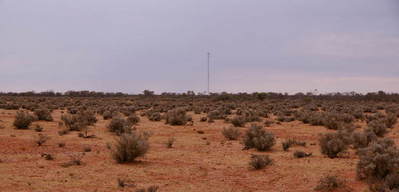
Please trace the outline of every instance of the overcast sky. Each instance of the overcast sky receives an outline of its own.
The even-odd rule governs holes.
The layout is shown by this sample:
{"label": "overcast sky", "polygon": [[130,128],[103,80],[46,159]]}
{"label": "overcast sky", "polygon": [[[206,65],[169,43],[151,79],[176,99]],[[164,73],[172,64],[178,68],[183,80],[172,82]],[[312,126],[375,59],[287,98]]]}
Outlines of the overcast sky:
{"label": "overcast sky", "polygon": [[201,91],[206,90],[206,53],[211,51],[211,91],[243,92],[263,91],[286,92],[305,92],[317,89],[321,92],[350,91],[364,92],[382,90],[389,92],[399,92],[399,0],[177,0],[0,0],[0,91],[52,90],[56,91],[75,90],[121,91],[131,93],[136,93],[148,88],[157,92],[184,92],[188,90]]}

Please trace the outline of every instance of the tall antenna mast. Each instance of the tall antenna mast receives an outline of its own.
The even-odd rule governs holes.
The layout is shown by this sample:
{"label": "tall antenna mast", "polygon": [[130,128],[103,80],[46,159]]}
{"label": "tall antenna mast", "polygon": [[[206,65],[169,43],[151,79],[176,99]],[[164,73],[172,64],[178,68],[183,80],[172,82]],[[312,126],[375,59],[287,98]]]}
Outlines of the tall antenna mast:
{"label": "tall antenna mast", "polygon": [[209,96],[210,92],[210,52],[208,52],[207,55],[207,93]]}

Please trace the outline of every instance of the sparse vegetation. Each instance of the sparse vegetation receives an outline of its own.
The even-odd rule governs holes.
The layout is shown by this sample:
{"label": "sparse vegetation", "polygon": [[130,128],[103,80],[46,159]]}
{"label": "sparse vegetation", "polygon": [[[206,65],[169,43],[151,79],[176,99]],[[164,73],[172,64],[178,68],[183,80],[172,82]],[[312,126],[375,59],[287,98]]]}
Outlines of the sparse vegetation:
{"label": "sparse vegetation", "polygon": [[62,148],[65,147],[66,144],[64,142],[60,142],[59,144],[58,142],[58,147]]}
{"label": "sparse vegetation", "polygon": [[293,156],[296,158],[300,158],[309,157],[313,154],[312,153],[308,153],[301,151],[295,151],[293,154]]}
{"label": "sparse vegetation", "polygon": [[288,151],[288,149],[292,146],[301,146],[305,147],[306,146],[306,142],[295,140],[297,139],[289,139],[287,140],[283,142],[282,141],[282,146],[284,151]]}
{"label": "sparse vegetation", "polygon": [[172,148],[174,143],[176,140],[176,139],[172,137],[168,139],[166,143],[166,147],[168,148]]}
{"label": "sparse vegetation", "polygon": [[151,186],[146,189],[147,188],[141,188],[136,190],[135,192],[157,192],[159,188],[158,186],[154,185]]}
{"label": "sparse vegetation", "polygon": [[67,162],[62,164],[61,166],[63,167],[78,166],[82,165],[83,164],[82,160],[85,155],[85,153],[72,153],[70,154],[69,155],[70,161]]}
{"label": "sparse vegetation", "polygon": [[118,178],[117,181],[118,187],[124,188],[125,187],[134,187],[135,185],[130,179],[126,179]]}
{"label": "sparse vegetation", "polygon": [[46,135],[42,134],[38,134],[36,138],[35,139],[35,143],[39,146],[41,146],[51,138]]}
{"label": "sparse vegetation", "polygon": [[42,132],[43,131],[43,127],[39,125],[36,125],[34,129],[36,132]]}
{"label": "sparse vegetation", "polygon": [[54,160],[54,159],[53,155],[52,155],[48,153],[45,153],[41,154],[41,156],[42,157],[46,160]]}
{"label": "sparse vegetation", "polygon": [[[356,172],[359,179],[370,187],[369,191],[399,191],[399,153],[394,143],[397,142],[397,121],[399,110],[399,95],[391,95],[384,97],[372,95],[304,95],[289,95],[269,93],[255,93],[194,95],[165,93],[148,97],[141,95],[100,94],[95,96],[82,96],[89,93],[71,93],[75,96],[16,96],[12,95],[0,96],[0,141],[3,145],[0,154],[5,173],[16,173],[26,170],[35,172],[51,168],[61,182],[69,182],[80,179],[84,184],[88,181],[84,174],[93,175],[97,171],[101,171],[108,175],[114,174],[114,182],[118,178],[118,187],[133,187],[119,190],[157,191],[158,187],[150,188],[145,182],[162,183],[166,190],[179,190],[174,181],[181,178],[186,180],[189,173],[199,181],[192,180],[193,187],[198,187],[203,178],[218,176],[231,176],[235,170],[243,171],[246,179],[235,184],[225,190],[243,190],[247,185],[243,182],[270,174],[274,177],[266,180],[271,187],[263,188],[254,185],[253,190],[289,190],[292,185],[292,177],[284,177],[299,170],[301,174],[295,175],[295,179],[303,181],[303,186],[294,189],[311,191],[315,184],[314,176],[339,171],[339,176],[323,177],[316,189],[320,191],[351,191],[341,179]],[[13,130],[14,113],[22,113],[20,120],[28,131]],[[263,172],[246,172],[241,169],[243,165],[252,169],[262,169],[274,163],[276,167]],[[21,186],[21,190],[41,187],[30,183]],[[154,179],[154,175],[173,181],[169,184]],[[355,178],[349,178],[351,184],[356,183],[355,190],[360,190],[360,181],[353,182]],[[244,159],[248,153],[256,153],[249,161]],[[276,178],[280,184],[289,186],[282,189],[275,185]],[[133,169],[145,174],[130,174]],[[12,182],[4,179],[5,185],[12,186]],[[140,160],[145,162],[138,164],[126,164]],[[150,144],[152,149],[147,158],[142,158],[148,153]],[[100,183],[105,181],[103,177],[98,177]],[[61,167],[84,166],[65,169]],[[179,127],[173,127],[168,125],[186,125]],[[59,138],[57,134],[61,135],[70,134]],[[342,160],[332,159],[341,156]],[[229,140],[240,140],[235,143]],[[50,184],[49,190],[54,190]],[[88,185],[87,190],[93,189]],[[215,181],[215,185],[222,181]]]}

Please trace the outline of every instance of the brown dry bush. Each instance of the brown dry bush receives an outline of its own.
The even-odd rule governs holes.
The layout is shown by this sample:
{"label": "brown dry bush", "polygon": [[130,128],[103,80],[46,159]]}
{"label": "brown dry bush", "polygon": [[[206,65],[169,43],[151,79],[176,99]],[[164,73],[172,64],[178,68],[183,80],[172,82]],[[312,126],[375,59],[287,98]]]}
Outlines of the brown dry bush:
{"label": "brown dry bush", "polygon": [[283,150],[286,151],[292,146],[301,146],[305,147],[306,146],[306,142],[302,141],[299,141],[295,139],[289,139],[283,142],[282,143]]}
{"label": "brown dry bush", "polygon": [[113,112],[109,111],[108,109],[106,112],[105,110],[102,114],[104,120],[106,120],[110,119],[114,116]]}
{"label": "brown dry bush", "polygon": [[324,121],[325,117],[323,113],[317,112],[314,112],[310,113],[306,113],[310,116],[308,116],[301,121],[305,121],[304,124],[307,120],[311,125],[319,126],[317,125],[321,126],[324,125]]}
{"label": "brown dry bush", "polygon": [[294,157],[297,158],[301,158],[308,157],[312,155],[312,153],[307,153],[303,151],[295,151],[293,154]]}
{"label": "brown dry bush", "polygon": [[208,120],[207,117],[201,117],[200,120],[202,122],[206,122]]}
{"label": "brown dry bush", "polygon": [[200,113],[204,110],[200,107],[194,107],[193,110],[195,114],[202,114]]}
{"label": "brown dry bush", "polygon": [[53,119],[51,115],[51,111],[47,109],[43,108],[39,109],[36,109],[34,112],[35,115],[37,116],[38,120],[49,121],[53,121]]}
{"label": "brown dry bush", "polygon": [[376,141],[372,143],[367,147],[359,150],[359,161],[357,165],[357,175],[359,179],[365,180],[373,187],[374,187],[392,190],[399,190],[399,179],[398,175],[399,165],[399,151],[396,147],[393,140],[385,138]]}
{"label": "brown dry bush", "polygon": [[244,127],[246,123],[246,120],[244,116],[240,115],[234,117],[229,121],[234,125],[232,126],[239,127]]}
{"label": "brown dry bush", "polygon": [[399,174],[397,173],[393,173],[388,175],[387,175],[384,180],[382,184],[379,185],[379,191],[383,191],[383,190],[387,189],[386,191],[392,192],[396,192],[399,191]]}
{"label": "brown dry bush", "polygon": [[357,108],[355,109],[351,112],[351,113],[355,119],[362,120],[364,120],[365,117],[363,112],[361,108]]}
{"label": "brown dry bush", "polygon": [[251,168],[257,170],[262,169],[271,164],[272,163],[272,159],[267,155],[252,155],[249,163],[250,167]]}
{"label": "brown dry bush", "polygon": [[165,144],[167,148],[172,148],[174,143],[176,140],[176,139],[172,137],[170,138],[169,138]]}
{"label": "brown dry bush", "polygon": [[368,123],[374,120],[382,120],[387,117],[383,114],[384,113],[378,112],[376,113],[371,115],[367,115],[365,116],[366,118],[366,122]]}
{"label": "brown dry bush", "polygon": [[60,165],[63,167],[78,166],[83,165],[83,164],[82,160],[85,155],[85,153],[73,153],[69,154],[70,161],[67,162]]}
{"label": "brown dry bush", "polygon": [[369,144],[377,139],[377,136],[373,131],[369,130],[365,130],[362,132],[354,132],[352,135],[352,143],[354,148],[357,149],[367,147]]}
{"label": "brown dry bush", "polygon": [[42,134],[38,134],[35,138],[34,142],[39,146],[41,146],[50,139],[50,137],[46,135]]}
{"label": "brown dry bush", "polygon": [[228,128],[223,128],[222,133],[226,139],[231,140],[237,140],[240,135],[240,133],[239,128],[233,127],[226,127]]}
{"label": "brown dry bush", "polygon": [[61,116],[61,119],[64,123],[67,129],[66,131],[79,131],[83,129],[87,125],[80,121],[76,115],[69,114],[65,114]]}
{"label": "brown dry bush", "polygon": [[42,153],[41,156],[42,157],[46,160],[54,160],[54,158],[52,154],[46,153]]}
{"label": "brown dry bush", "polygon": [[119,136],[111,152],[112,152],[112,156],[114,160],[115,160],[119,163],[125,163],[132,162],[138,157],[144,156],[146,152],[147,152],[149,148],[148,138],[149,137],[144,134],[139,133],[135,132],[130,133],[132,134],[123,134]]}
{"label": "brown dry bush", "polygon": [[132,129],[132,124],[129,122],[124,118],[123,117],[118,115],[119,116],[114,116],[108,125],[108,127],[107,125],[109,131],[112,132],[117,133],[115,134],[120,135],[124,133],[130,133]]}
{"label": "brown dry bush", "polygon": [[166,122],[166,124],[175,125],[185,125],[189,119],[190,117],[186,115],[186,111],[185,110],[181,108],[176,108],[178,109],[174,109],[167,112],[165,116]]}
{"label": "brown dry bush", "polygon": [[140,117],[139,117],[135,114],[134,113],[132,114],[127,117],[127,121],[132,125],[134,125],[140,122]]}
{"label": "brown dry bush", "polygon": [[327,133],[323,135],[322,134],[319,140],[321,153],[326,155],[330,158],[334,158],[338,157],[339,154],[347,150],[347,149],[349,145],[348,141],[344,138],[347,137],[341,133]]}
{"label": "brown dry bush", "polygon": [[135,186],[134,182],[129,179],[119,178],[117,180],[118,187],[124,188],[125,187],[133,187]]}
{"label": "brown dry bush", "polygon": [[382,119],[378,119],[380,120],[373,120],[369,122],[367,126],[367,130],[369,130],[375,133],[378,137],[382,137],[388,132],[387,127],[385,123]]}
{"label": "brown dry bush", "polygon": [[323,124],[326,128],[334,130],[341,130],[346,128],[351,125],[351,124],[354,120],[354,117],[351,115],[345,113],[343,114],[338,113],[334,112],[328,112],[330,113],[325,113],[325,118],[324,116]]}
{"label": "brown dry bush", "polygon": [[81,111],[76,111],[76,113],[74,114],[65,114],[61,116],[61,119],[64,123],[67,128],[66,132],[67,131],[79,131],[86,130],[88,125],[89,126],[95,124],[97,121],[96,117],[94,112],[87,110],[79,110]]}
{"label": "brown dry bush", "polygon": [[28,129],[30,125],[35,119],[36,118],[29,113],[30,112],[24,111],[17,111],[15,119],[13,123],[14,126],[18,129]]}
{"label": "brown dry bush", "polygon": [[34,129],[36,132],[42,132],[43,131],[43,127],[37,124]]}
{"label": "brown dry bush", "polygon": [[157,192],[159,188],[158,186],[154,185],[147,188],[148,189],[142,188],[138,189],[134,192]]}
{"label": "brown dry bush", "polygon": [[277,119],[279,122],[291,122],[295,120],[295,118],[291,116],[278,116]]}
{"label": "brown dry bush", "polygon": [[156,111],[154,111],[150,110],[152,111],[148,111],[147,110],[146,115],[150,121],[161,121],[161,113]]}
{"label": "brown dry bush", "polygon": [[246,122],[251,122],[260,121],[260,119],[259,115],[257,111],[253,109],[246,109],[248,110],[243,110],[241,113],[241,114],[244,118]]}
{"label": "brown dry bush", "polygon": [[385,120],[385,123],[388,128],[393,128],[393,127],[397,122],[398,115],[395,113],[388,113]]}
{"label": "brown dry bush", "polygon": [[229,112],[224,111],[221,109],[215,109],[217,110],[213,110],[209,112],[207,116],[209,117],[207,118],[214,120],[221,119],[225,119],[227,117],[228,113]]}
{"label": "brown dry bush", "polygon": [[266,126],[264,127],[269,127],[275,122],[273,120],[265,120],[264,125]]}
{"label": "brown dry bush", "polygon": [[326,176],[321,178],[318,185],[315,188],[316,191],[330,192],[340,188],[346,188],[346,184],[345,180],[341,179],[337,176],[328,175]]}
{"label": "brown dry bush", "polygon": [[275,138],[274,134],[263,129],[263,127],[255,124],[253,124],[245,133],[243,142],[245,146],[244,150],[245,149],[249,149],[254,148],[258,150],[259,151],[267,151],[271,149],[271,148],[275,143]]}
{"label": "brown dry bush", "polygon": [[94,125],[97,121],[96,117],[94,112],[89,110],[81,110],[77,112],[77,117],[79,121],[88,126],[90,125]]}

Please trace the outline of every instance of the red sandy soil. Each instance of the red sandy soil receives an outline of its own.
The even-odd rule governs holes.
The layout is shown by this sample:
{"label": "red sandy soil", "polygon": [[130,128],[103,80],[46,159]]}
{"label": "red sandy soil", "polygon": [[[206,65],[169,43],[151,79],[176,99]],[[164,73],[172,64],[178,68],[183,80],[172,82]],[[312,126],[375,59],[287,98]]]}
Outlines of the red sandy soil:
{"label": "red sandy soil", "polygon": [[[356,164],[358,160],[356,155],[352,149],[344,158],[331,159],[321,155],[318,144],[319,134],[330,131],[323,127],[306,125],[298,121],[273,125],[267,128],[277,136],[277,142],[270,152],[258,152],[254,150],[243,150],[243,145],[238,141],[228,141],[221,135],[221,130],[229,125],[220,120],[213,123],[199,122],[200,117],[205,115],[193,115],[195,126],[172,126],[166,125],[162,122],[151,122],[142,116],[137,129],[151,132],[149,152],[135,163],[127,164],[117,164],[111,157],[107,145],[112,144],[116,137],[105,129],[110,120],[104,121],[100,116],[96,125],[90,128],[90,133],[95,134],[98,138],[86,139],[78,137],[75,131],[63,136],[58,135],[61,112],[56,110],[53,114],[54,122],[33,122],[44,127],[43,133],[51,137],[49,141],[39,147],[33,142],[38,133],[32,129],[26,130],[17,130],[12,125],[16,111],[0,110],[0,136],[0,191],[5,192],[28,191],[87,192],[134,191],[139,188],[157,185],[160,192],[173,191],[179,191],[246,192],[264,191],[277,192],[288,192],[292,191],[305,192],[313,191],[319,180],[327,174],[340,176],[345,179],[352,191],[367,191],[367,186],[364,182],[356,180]],[[272,165],[262,170],[250,170],[248,163],[252,154],[268,154],[274,161]],[[86,153],[82,160],[84,164],[80,166],[63,167],[62,164],[70,161],[70,155],[82,153],[85,147],[89,147],[93,150]],[[288,152],[282,151],[281,142],[289,138],[294,138],[308,142],[306,147],[292,147]],[[294,150],[300,150],[313,153],[311,157],[299,159],[293,157]],[[117,185],[117,178],[129,180],[132,186],[122,188]],[[170,137],[174,137],[176,141],[173,148],[166,148],[165,143]],[[399,127],[397,125],[388,136],[398,141],[398,137],[395,133]],[[47,153],[54,155],[54,160],[45,160],[40,154]],[[65,147],[59,147],[57,143],[65,143]],[[197,130],[202,130],[205,134],[199,134]],[[242,133],[247,128],[241,128]]]}

